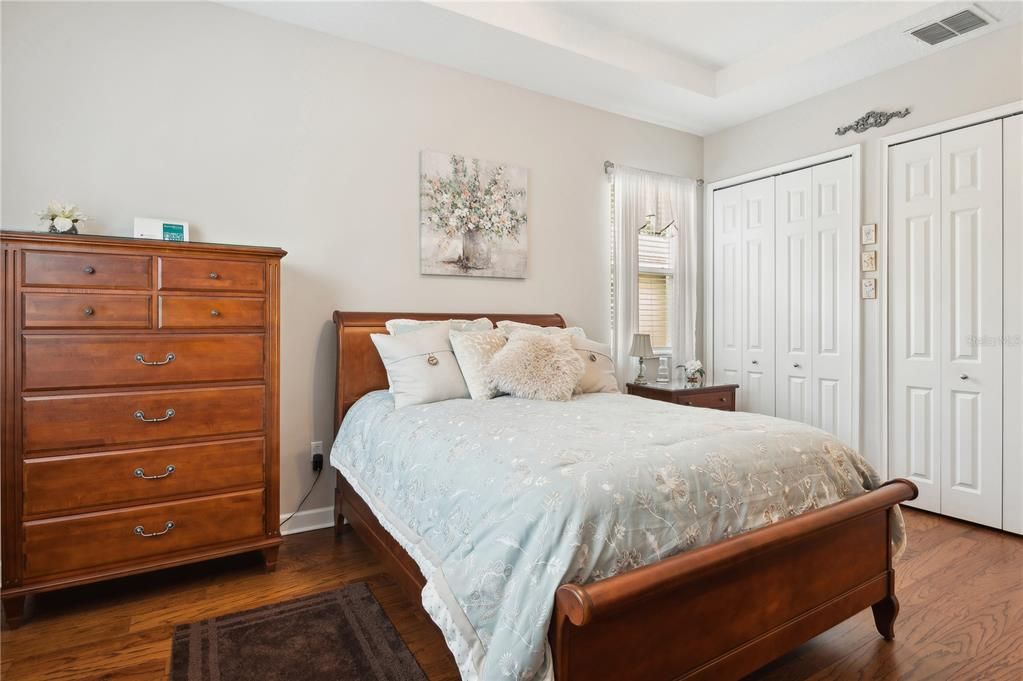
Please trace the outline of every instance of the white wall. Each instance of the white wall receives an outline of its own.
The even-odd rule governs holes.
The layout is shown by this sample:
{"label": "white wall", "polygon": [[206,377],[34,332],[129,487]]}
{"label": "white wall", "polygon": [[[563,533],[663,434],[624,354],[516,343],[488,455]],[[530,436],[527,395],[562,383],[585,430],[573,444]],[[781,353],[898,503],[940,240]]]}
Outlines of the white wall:
{"label": "white wall", "polygon": [[[881,224],[881,174],[880,137],[1023,99],[1023,28],[1017,25],[956,46],[791,107],[706,137],[704,175],[708,183],[857,143],[862,143],[862,222]],[[861,451],[876,465],[880,462],[881,394],[881,301],[863,301],[862,418]],[[911,116],[891,121],[887,126],[861,134],[834,135],[837,127],[849,123],[870,110],[889,111],[911,107]]]}
{"label": "white wall", "polygon": [[[194,240],[281,246],[290,253],[283,262],[282,341],[282,511],[293,510],[310,483],[309,441],[331,442],[335,360],[331,310],[560,312],[596,337],[606,337],[608,325],[608,186],[603,173],[604,160],[695,178],[702,171],[702,139],[211,4],[176,3],[58,4],[2,3],[2,225],[14,228],[36,227],[35,212],[54,199],[74,201],[92,218],[84,228],[89,233],[130,235],[133,216],[177,217],[192,223]],[[418,154],[428,148],[518,164],[529,169],[529,277],[521,281],[431,277],[418,275]],[[304,508],[330,506],[332,481],[323,480]]]}

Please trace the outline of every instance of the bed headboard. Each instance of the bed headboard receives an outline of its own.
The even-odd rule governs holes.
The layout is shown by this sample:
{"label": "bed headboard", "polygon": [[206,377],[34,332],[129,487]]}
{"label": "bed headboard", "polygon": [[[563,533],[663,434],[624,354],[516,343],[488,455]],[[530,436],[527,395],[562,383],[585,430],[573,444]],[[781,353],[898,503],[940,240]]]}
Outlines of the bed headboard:
{"label": "bed headboard", "polygon": [[387,376],[382,362],[370,337],[371,333],[387,333],[385,321],[399,318],[422,320],[471,319],[486,317],[495,323],[504,320],[547,326],[565,327],[564,318],[558,314],[438,313],[345,312],[344,312],[334,311],[333,320],[337,328],[337,377],[335,399],[335,433],[349,408],[366,393],[388,387]]}

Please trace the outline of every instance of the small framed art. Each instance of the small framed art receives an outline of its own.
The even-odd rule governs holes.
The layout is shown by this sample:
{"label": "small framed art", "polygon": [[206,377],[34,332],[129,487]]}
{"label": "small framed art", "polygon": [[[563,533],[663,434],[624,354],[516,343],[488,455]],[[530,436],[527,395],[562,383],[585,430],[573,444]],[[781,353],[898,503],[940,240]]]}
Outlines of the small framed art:
{"label": "small framed art", "polygon": [[877,243],[877,224],[867,224],[861,226],[861,245],[873,245]]}
{"label": "small framed art", "polygon": [[861,280],[861,298],[865,300],[872,300],[877,298],[877,288],[876,286],[877,280],[873,278],[866,278]]}
{"label": "small framed art", "polygon": [[189,241],[189,223],[183,221],[164,219],[142,218],[136,217],[134,221],[134,237],[139,238],[172,241]]}
{"label": "small framed art", "polygon": [[877,251],[866,251],[861,254],[861,272],[873,272],[877,271]]}

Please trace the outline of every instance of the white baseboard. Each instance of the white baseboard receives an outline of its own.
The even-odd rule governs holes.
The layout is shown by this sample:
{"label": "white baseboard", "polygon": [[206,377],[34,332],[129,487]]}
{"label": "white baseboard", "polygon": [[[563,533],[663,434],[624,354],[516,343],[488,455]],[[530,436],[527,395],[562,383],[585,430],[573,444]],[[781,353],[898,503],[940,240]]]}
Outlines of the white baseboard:
{"label": "white baseboard", "polygon": [[[303,510],[296,513],[281,529],[281,535],[287,535],[325,528],[334,526],[333,506]],[[290,514],[281,514],[280,519],[282,523]]]}

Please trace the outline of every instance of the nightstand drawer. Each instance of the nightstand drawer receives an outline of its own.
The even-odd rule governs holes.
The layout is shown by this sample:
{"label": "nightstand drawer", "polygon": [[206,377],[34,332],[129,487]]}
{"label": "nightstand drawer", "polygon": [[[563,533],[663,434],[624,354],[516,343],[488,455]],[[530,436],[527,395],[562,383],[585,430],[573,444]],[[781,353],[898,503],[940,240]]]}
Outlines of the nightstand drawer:
{"label": "nightstand drawer", "polygon": [[728,391],[712,392],[688,395],[683,391],[676,393],[675,399],[675,403],[685,406],[690,406],[734,411],[734,392]]}

